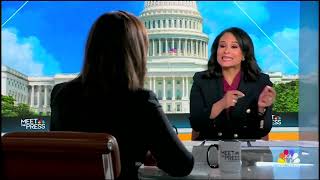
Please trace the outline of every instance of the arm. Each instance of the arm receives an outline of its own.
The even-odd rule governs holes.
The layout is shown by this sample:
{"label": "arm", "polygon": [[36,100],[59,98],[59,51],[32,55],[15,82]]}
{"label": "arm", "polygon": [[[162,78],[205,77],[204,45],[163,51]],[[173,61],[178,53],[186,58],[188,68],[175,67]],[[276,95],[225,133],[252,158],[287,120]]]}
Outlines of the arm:
{"label": "arm", "polygon": [[56,85],[55,85],[51,93],[50,98],[51,116],[50,129],[51,131],[55,131],[60,130],[60,123],[61,119],[60,114],[61,113],[59,107],[59,103],[58,94],[60,90],[63,85],[64,84],[58,84]]}
{"label": "arm", "polygon": [[196,131],[200,131],[209,127],[210,121],[209,116],[210,118],[211,111],[211,107],[208,107],[205,102],[203,92],[202,94],[201,88],[202,88],[199,82],[200,80],[200,74],[196,73],[193,78],[193,83],[190,94],[190,116],[189,118],[192,129]]}
{"label": "arm", "polygon": [[194,161],[192,154],[188,151],[179,139],[172,127],[169,121],[163,111],[161,106],[153,93],[149,93],[153,95],[149,100],[148,104],[149,124],[148,134],[150,143],[150,147],[149,148],[152,154],[155,158],[157,162],[158,167],[163,170],[167,173],[172,176],[185,176],[189,174],[193,169]]}
{"label": "arm", "polygon": [[[268,134],[270,131],[272,127],[272,104],[274,100],[275,96],[275,92],[273,89],[269,92],[274,91],[271,93],[269,93],[268,87],[265,86],[269,86],[272,87],[273,85],[268,75],[264,75],[262,81],[263,82],[262,87],[263,90],[262,91],[259,95],[259,99],[258,100],[256,117],[257,119],[260,123],[263,122],[262,124],[259,124],[260,128],[259,134],[259,138],[260,138]],[[272,100],[268,99],[272,96]]]}

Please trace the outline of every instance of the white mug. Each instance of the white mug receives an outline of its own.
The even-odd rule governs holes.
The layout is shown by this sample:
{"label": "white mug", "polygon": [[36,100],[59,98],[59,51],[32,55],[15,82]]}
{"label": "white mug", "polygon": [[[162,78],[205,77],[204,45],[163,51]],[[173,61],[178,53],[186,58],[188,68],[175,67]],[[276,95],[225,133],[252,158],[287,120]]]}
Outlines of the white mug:
{"label": "white mug", "polygon": [[219,144],[214,144],[210,145],[207,151],[207,161],[208,165],[212,168],[218,168],[222,171],[227,172],[240,172],[241,168],[241,142],[237,140],[232,140],[228,141],[219,141]]}

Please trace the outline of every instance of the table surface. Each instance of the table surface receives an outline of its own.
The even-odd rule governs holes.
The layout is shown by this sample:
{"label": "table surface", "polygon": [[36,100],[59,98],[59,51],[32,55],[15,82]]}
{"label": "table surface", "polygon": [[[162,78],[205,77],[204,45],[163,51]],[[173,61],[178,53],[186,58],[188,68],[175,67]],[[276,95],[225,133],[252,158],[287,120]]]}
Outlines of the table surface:
{"label": "table surface", "polygon": [[[319,141],[270,141],[258,140],[251,142],[242,142],[241,147],[241,161],[242,163],[241,172],[237,173],[230,173],[222,172],[219,168],[215,169],[210,168],[207,164],[206,157],[206,152],[209,145],[215,143],[219,143],[216,141],[206,141],[203,145],[201,141],[183,141],[184,144],[189,151],[193,153],[195,160],[194,167],[190,175],[183,177],[172,177],[168,175],[163,171],[155,166],[146,166],[142,165],[139,170],[139,177],[142,179],[218,179],[294,179],[319,179]],[[280,154],[286,150],[297,153],[296,158],[299,158],[300,162],[298,163],[294,163],[290,162],[290,158],[286,158],[287,162],[282,163],[278,162]]]}

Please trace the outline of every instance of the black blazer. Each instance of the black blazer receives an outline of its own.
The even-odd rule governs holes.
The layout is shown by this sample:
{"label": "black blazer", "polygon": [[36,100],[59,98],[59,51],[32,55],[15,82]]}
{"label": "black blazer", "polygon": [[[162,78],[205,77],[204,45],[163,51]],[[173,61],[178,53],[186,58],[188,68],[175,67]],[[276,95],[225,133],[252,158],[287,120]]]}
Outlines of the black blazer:
{"label": "black blazer", "polygon": [[217,78],[207,78],[205,75],[206,71],[195,73],[190,95],[190,116],[189,118],[191,126],[194,130],[200,132],[198,140],[209,139],[259,139],[270,132],[272,125],[272,119],[271,115],[272,107],[268,107],[264,115],[258,115],[258,107],[257,105],[259,96],[263,89],[267,85],[272,86],[272,82],[270,80],[268,75],[261,73],[257,81],[245,82],[242,73],[238,90],[244,93],[245,97],[239,98],[235,106],[230,108],[229,114],[229,118],[227,118],[226,110],[224,110],[214,119],[209,119],[210,116],[212,105],[224,97],[223,86],[223,77]]}
{"label": "black blazer", "polygon": [[82,84],[78,78],[70,82],[58,84],[53,88],[51,95],[51,130],[56,131],[71,131],[94,132],[107,132],[113,135],[117,140],[119,145],[121,162],[121,170],[120,179],[138,179],[137,173],[139,166],[144,160],[149,149],[157,161],[157,166],[172,176],[184,176],[189,174],[193,168],[194,160],[192,155],[184,146],[177,136],[162,109],[154,93],[146,90],[140,90],[135,92],[119,93],[104,95],[97,93],[90,95],[84,93],[84,89]]}

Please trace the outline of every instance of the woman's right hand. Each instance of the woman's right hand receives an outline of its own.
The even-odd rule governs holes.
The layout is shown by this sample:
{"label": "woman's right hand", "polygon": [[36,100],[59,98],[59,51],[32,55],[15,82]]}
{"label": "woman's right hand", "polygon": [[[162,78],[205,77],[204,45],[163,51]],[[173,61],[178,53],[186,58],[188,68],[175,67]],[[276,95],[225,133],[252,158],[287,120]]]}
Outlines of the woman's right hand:
{"label": "woman's right hand", "polygon": [[235,105],[237,102],[238,98],[245,96],[241,91],[235,90],[229,90],[231,91],[227,91],[222,99],[221,99],[223,103],[224,107],[224,109],[226,109],[232,106],[236,106]]}

